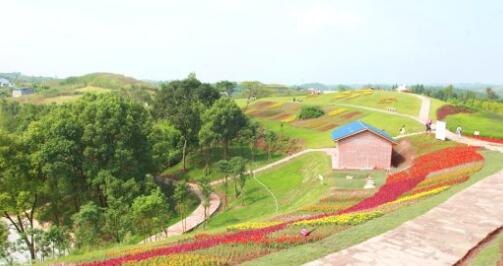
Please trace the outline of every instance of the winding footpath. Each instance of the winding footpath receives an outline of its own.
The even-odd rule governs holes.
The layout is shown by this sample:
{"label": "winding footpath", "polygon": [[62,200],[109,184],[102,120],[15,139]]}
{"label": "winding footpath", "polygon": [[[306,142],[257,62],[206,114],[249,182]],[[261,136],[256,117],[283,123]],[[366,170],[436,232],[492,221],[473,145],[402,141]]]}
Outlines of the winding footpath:
{"label": "winding footpath", "polygon": [[[341,251],[330,254],[324,257],[306,264],[310,266],[329,265],[412,265],[454,265],[487,236],[503,224],[503,174],[503,170],[484,179],[456,194],[443,203],[435,207],[426,213],[397,227],[383,234]],[[459,138],[449,131],[447,137],[452,140],[466,144],[479,146],[503,153],[503,145],[498,145],[464,137]],[[420,116],[414,119],[422,122],[428,120],[429,108],[431,101],[428,97],[418,96],[422,101]]]}
{"label": "winding footpath", "polygon": [[188,183],[189,186],[192,192],[194,192],[201,201],[197,208],[188,216],[184,219],[172,225],[165,229],[165,231],[145,239],[142,243],[157,241],[165,239],[168,237],[179,235],[192,230],[201,224],[213,214],[217,211],[221,203],[220,199],[217,194],[213,193],[210,196],[210,204],[205,215],[205,209],[202,203],[203,197],[200,188],[197,184],[192,183]]}

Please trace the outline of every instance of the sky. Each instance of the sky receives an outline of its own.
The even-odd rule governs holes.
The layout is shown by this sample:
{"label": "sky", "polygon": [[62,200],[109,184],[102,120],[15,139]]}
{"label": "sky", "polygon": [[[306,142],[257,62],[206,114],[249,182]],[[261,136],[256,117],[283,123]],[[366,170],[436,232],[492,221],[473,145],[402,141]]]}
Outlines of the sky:
{"label": "sky", "polygon": [[349,83],[460,83],[464,82],[503,83],[503,0],[430,0],[414,1],[392,0],[348,0],[344,1],[292,0],[214,0],[208,1],[198,0],[72,0],[0,0],[0,72],[20,72],[32,75],[64,77],[96,72],[113,72],[149,80],[169,80],[183,78],[194,71],[200,79],[207,82],[222,80],[258,80],[269,83],[297,84],[311,82],[320,82],[330,84]]}

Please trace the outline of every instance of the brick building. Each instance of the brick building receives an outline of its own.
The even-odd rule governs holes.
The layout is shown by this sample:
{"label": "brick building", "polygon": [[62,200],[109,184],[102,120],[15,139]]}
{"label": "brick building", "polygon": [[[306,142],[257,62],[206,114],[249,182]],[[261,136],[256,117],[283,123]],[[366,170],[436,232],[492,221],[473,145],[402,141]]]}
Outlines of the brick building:
{"label": "brick building", "polygon": [[384,131],[376,128],[370,125],[360,121],[356,121],[335,129],[332,133],[332,140],[337,142],[337,163],[339,169],[390,169],[391,165],[392,151],[393,145],[398,144],[394,138]]}

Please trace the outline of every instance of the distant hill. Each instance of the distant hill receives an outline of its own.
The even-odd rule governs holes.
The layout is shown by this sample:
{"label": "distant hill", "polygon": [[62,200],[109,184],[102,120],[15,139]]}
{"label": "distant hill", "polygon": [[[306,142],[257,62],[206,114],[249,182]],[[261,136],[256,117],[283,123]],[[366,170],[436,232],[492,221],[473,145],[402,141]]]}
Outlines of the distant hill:
{"label": "distant hill", "polygon": [[15,83],[30,83],[43,82],[57,80],[57,79],[52,77],[36,76],[31,76],[25,75],[19,72],[9,72],[5,73],[0,73],[0,78],[4,78],[9,80],[10,82]]}
{"label": "distant hill", "polygon": [[89,86],[100,87],[113,90],[122,89],[126,89],[136,87],[153,88],[157,87],[151,83],[150,83],[119,74],[109,73],[93,73],[81,76],[69,77],[65,79],[60,81],[60,84],[64,86],[66,85],[77,86],[79,85],[83,87]]}
{"label": "distant hill", "polygon": [[27,103],[41,104],[60,103],[74,100],[86,93],[101,93],[110,92],[120,94],[142,102],[151,102],[151,95],[158,89],[158,84],[138,80],[134,78],[119,74],[109,73],[93,73],[80,76],[69,77],[64,79],[60,79],[43,77],[37,77],[27,76],[20,73],[0,73],[0,77],[4,76],[15,83],[19,87],[31,87],[35,89],[36,93],[25,97],[15,98],[16,101]]}

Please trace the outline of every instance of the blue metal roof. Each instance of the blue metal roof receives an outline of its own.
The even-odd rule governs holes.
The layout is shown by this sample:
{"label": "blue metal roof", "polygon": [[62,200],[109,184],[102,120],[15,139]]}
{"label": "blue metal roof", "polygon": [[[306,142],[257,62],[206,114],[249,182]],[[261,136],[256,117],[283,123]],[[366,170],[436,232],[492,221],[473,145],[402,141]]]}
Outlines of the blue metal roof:
{"label": "blue metal roof", "polygon": [[379,135],[393,143],[397,143],[397,141],[390,135],[386,132],[375,127],[360,121],[355,121],[340,127],[336,128],[331,134],[332,140],[336,141],[367,130],[371,131],[376,134]]}

